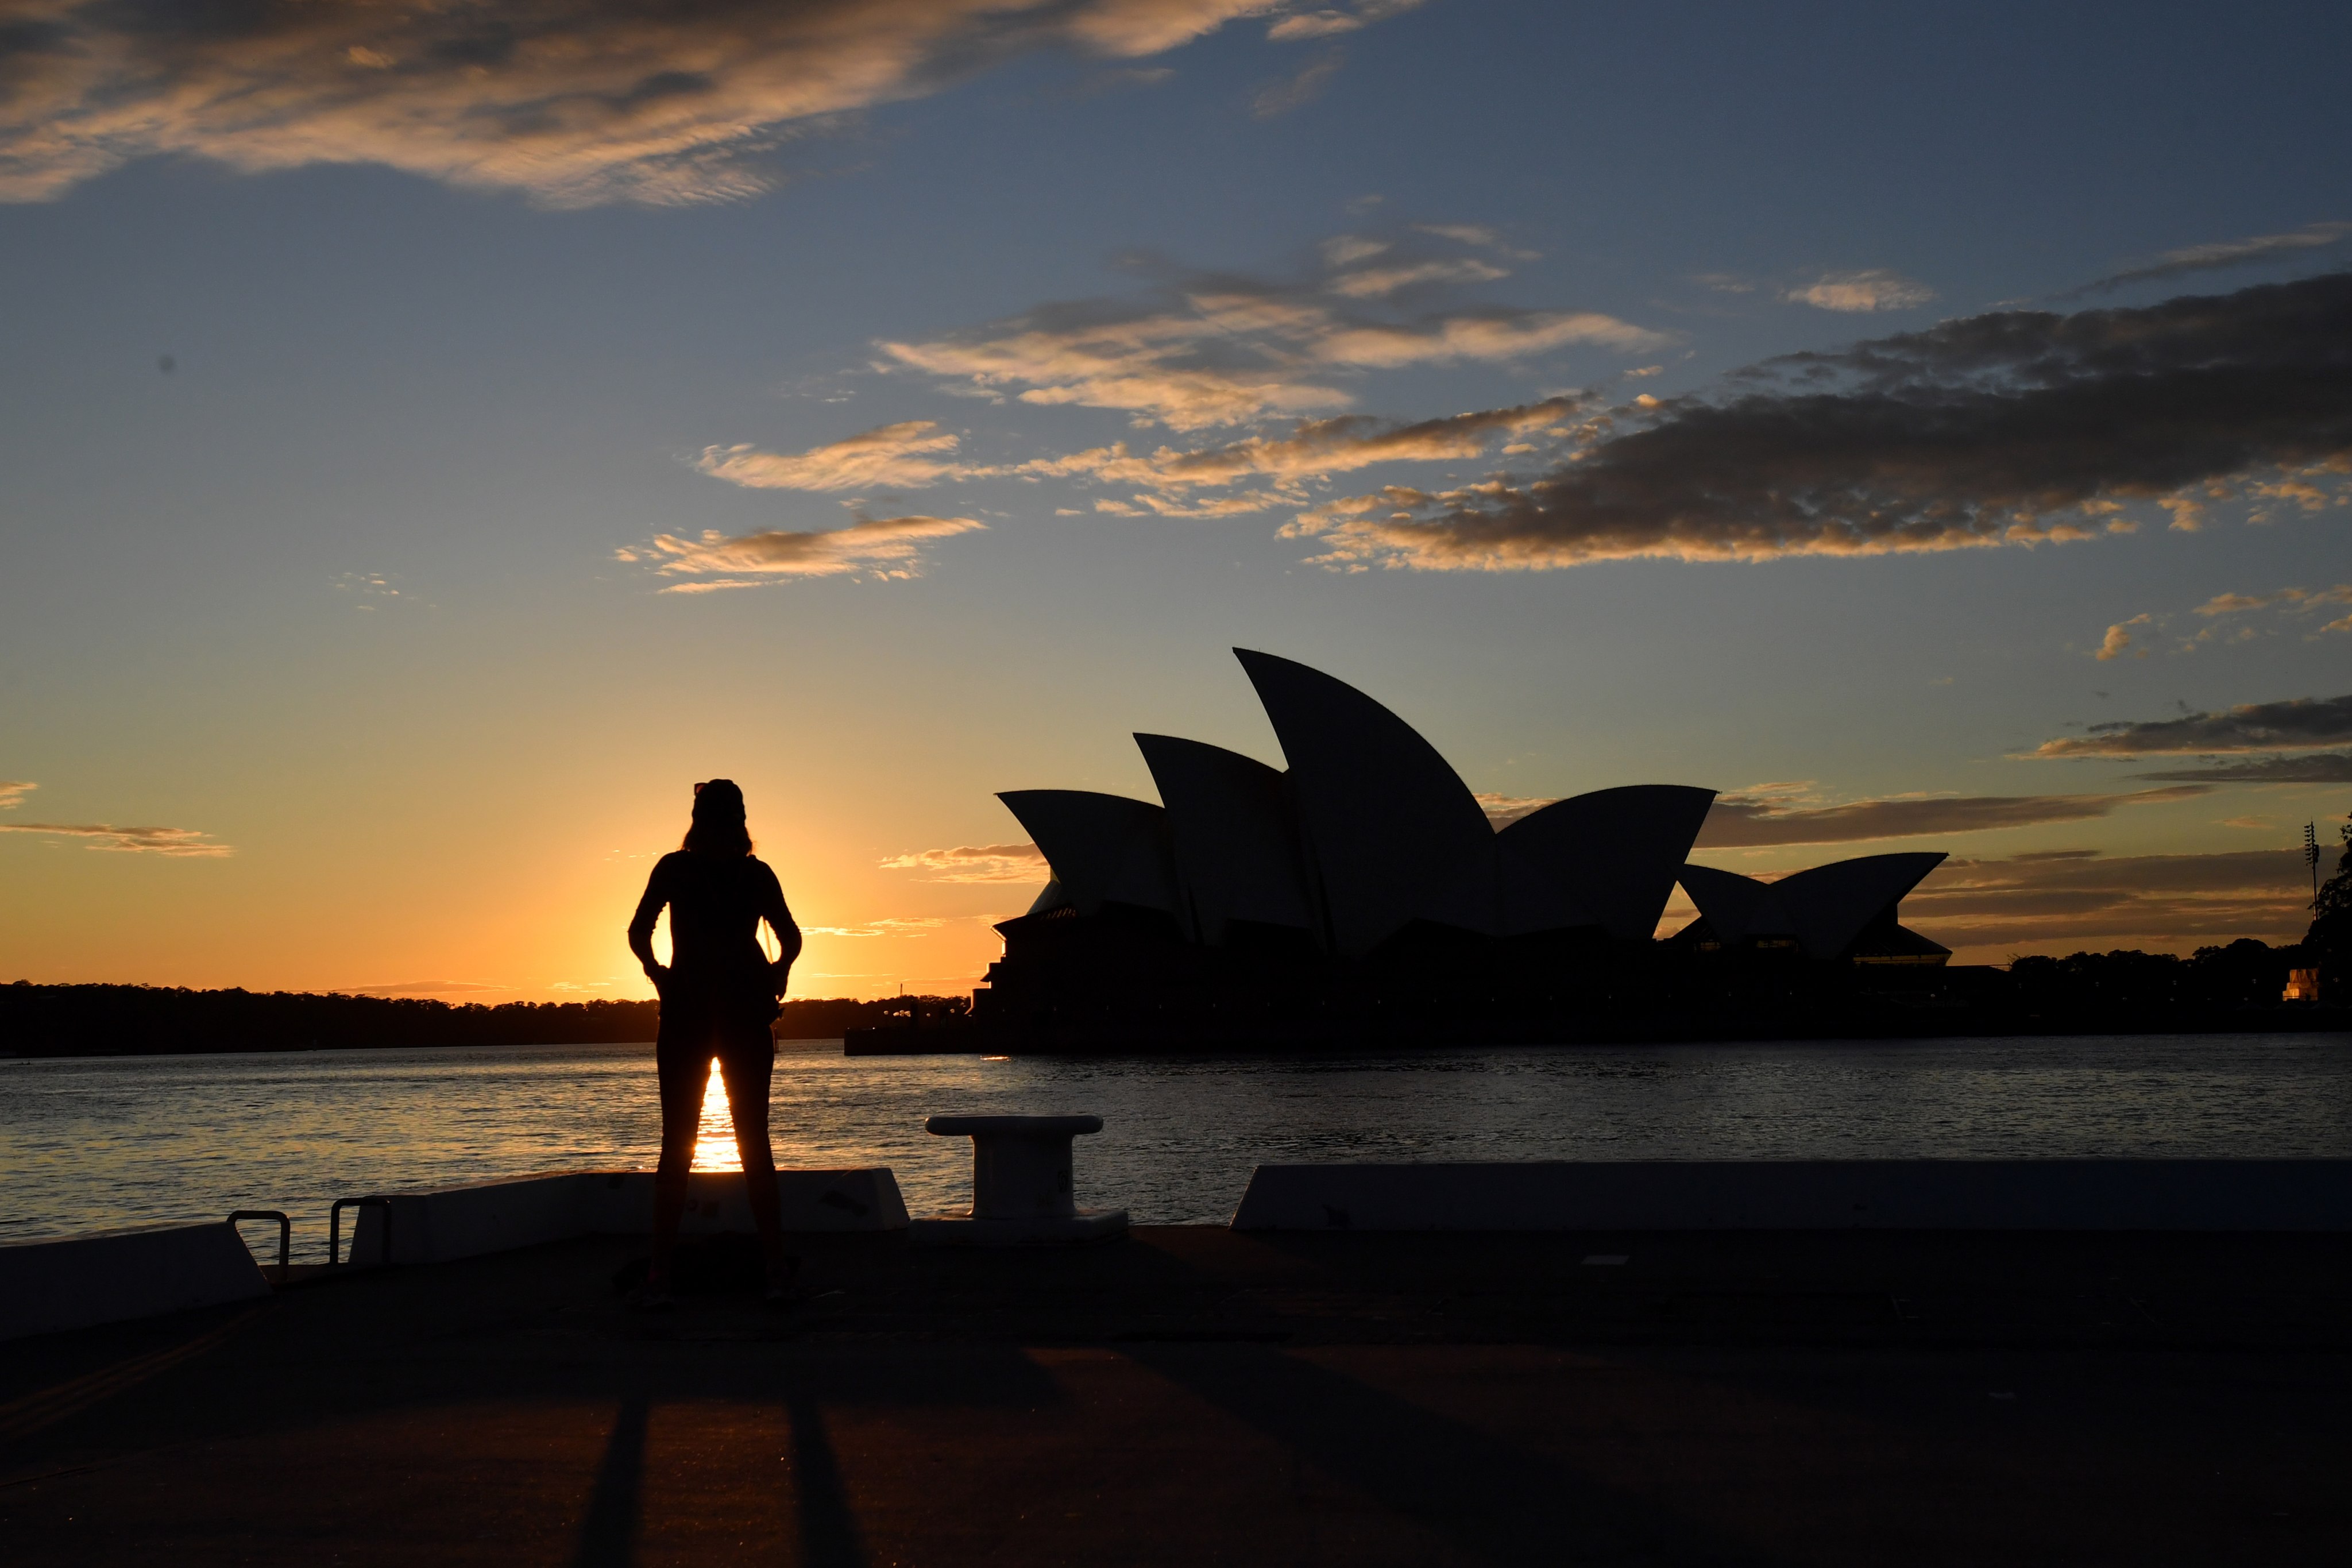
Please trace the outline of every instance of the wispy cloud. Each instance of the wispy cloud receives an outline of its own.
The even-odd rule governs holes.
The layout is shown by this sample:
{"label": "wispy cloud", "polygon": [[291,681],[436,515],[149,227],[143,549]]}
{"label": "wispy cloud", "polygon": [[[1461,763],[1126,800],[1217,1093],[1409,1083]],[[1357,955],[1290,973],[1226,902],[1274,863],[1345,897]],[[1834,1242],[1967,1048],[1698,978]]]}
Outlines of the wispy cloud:
{"label": "wispy cloud", "polygon": [[[1354,235],[1328,243],[1318,272],[1289,283],[1226,274],[1190,278],[1141,299],[1050,303],[1012,319],[925,341],[879,342],[880,366],[918,371],[952,383],[961,390],[1040,405],[1075,405],[1127,412],[1134,424],[1192,431],[1274,418],[1305,417],[1351,405],[1355,395],[1344,384],[1362,373],[1430,364],[1521,362],[1582,346],[1620,353],[1652,351],[1672,341],[1664,335],[1599,312],[1467,305],[1404,311],[1394,298],[1485,280],[1502,272],[1491,264]],[[1386,258],[1377,268],[1360,265],[1374,257]]]}
{"label": "wispy cloud", "polygon": [[[2193,613],[2203,617],[2231,616],[2263,610],[2273,610],[2289,615],[2306,615],[2340,606],[2352,606],[2352,584],[2341,584],[2314,591],[2290,586],[2267,595],[2221,594],[2196,607]],[[2320,633],[2352,632],[2352,614],[2330,620],[2317,629]]]}
{"label": "wispy cloud", "polygon": [[2109,794],[2000,796],[1905,795],[1818,805],[1784,794],[1726,794],[1716,800],[1696,842],[1698,848],[1720,848],[1864,841],[1970,833],[2105,817],[2121,806],[2172,802],[2210,793],[2209,785],[2183,784],[2171,787]]}
{"label": "wispy cloud", "polygon": [[1557,797],[1524,797],[1481,791],[1474,796],[1492,826],[1497,830],[1555,802]]}
{"label": "wispy cloud", "polygon": [[855,926],[806,925],[802,928],[805,934],[852,938],[906,937],[941,928],[948,923],[944,919],[926,917],[888,917]]}
{"label": "wispy cloud", "polygon": [[10,809],[21,805],[26,795],[39,786],[32,781],[18,781],[0,780],[0,809]]}
{"label": "wispy cloud", "polygon": [[1839,312],[1871,312],[1914,308],[1937,299],[1936,291],[1925,284],[1882,268],[1825,274],[1812,283],[1790,289],[1783,295],[1788,301]]}
{"label": "wispy cloud", "polygon": [[878,864],[884,869],[927,871],[926,880],[960,883],[1037,882],[1048,876],[1045,858],[1034,844],[1025,842],[921,850],[884,858]]}
{"label": "wispy cloud", "polygon": [[2240,267],[2297,256],[2336,245],[2352,231],[2352,223],[2332,221],[2311,224],[2301,229],[2187,247],[2163,252],[2151,260],[2120,269],[2058,297],[2064,300],[2119,289],[2134,283],[2166,279],[2200,272]]}
{"label": "wispy cloud", "polygon": [[209,835],[199,830],[163,826],[118,826],[102,824],[7,823],[0,823],[0,832],[43,836],[83,841],[85,847],[97,850],[154,854],[172,858],[224,858],[234,854],[233,847],[212,840]]}
{"label": "wispy cloud", "polygon": [[[132,158],[194,154],[252,172],[321,163],[373,163],[467,187],[520,189],[549,204],[710,202],[751,195],[776,184],[772,155],[780,143],[845,113],[920,96],[1020,54],[1057,47],[1125,61],[1163,53],[1241,17],[1267,13],[1270,0],[835,0],[649,7],[601,0],[521,0],[520,4],[387,6],[264,0],[227,8],[174,7],[164,14],[102,0],[45,0],[8,37],[9,99],[0,112],[0,199],[46,200]],[[1360,24],[1381,8],[1346,14]]]}
{"label": "wispy cloud", "polygon": [[2223,783],[2328,784],[2352,784],[2352,752],[2317,752],[2296,755],[2246,758],[2197,767],[2137,773],[2131,776],[2150,781],[2189,781]]}
{"label": "wispy cloud", "polygon": [[2239,480],[2284,473],[2315,483],[2352,470],[2352,273],[2131,310],[1991,313],[1829,353],[1790,355],[1732,378],[1724,395],[1639,400],[1592,424],[1597,436],[1544,475],[1432,492],[1398,486],[1302,512],[1284,532],[1323,544],[1318,563],[1341,570],[1374,565],[1442,570],[1556,568],[1608,559],[1760,560],[1807,554],[1864,554],[2061,542],[2133,529],[2127,501],[2177,505],[2176,526],[2195,526],[2194,506]]}
{"label": "wispy cloud", "polygon": [[649,545],[617,550],[614,556],[623,563],[646,564],[662,575],[689,580],[671,583],[663,592],[690,594],[751,586],[766,581],[865,574],[879,578],[905,579],[919,574],[924,542],[985,529],[976,519],[915,516],[861,521],[838,530],[804,531],[768,531],[732,537],[709,530],[692,541],[667,534],[657,535]]}
{"label": "wispy cloud", "polygon": [[1319,97],[1344,64],[1344,52],[1338,45],[1329,45],[1317,53],[1305,66],[1292,75],[1261,88],[1252,100],[1251,111],[1258,119],[1272,119],[1304,106]]}
{"label": "wispy cloud", "polygon": [[1360,268],[1339,275],[1329,286],[1334,292],[1354,298],[1382,298],[1409,288],[1436,284],[1470,284],[1498,280],[1510,275],[1507,270],[1486,261],[1473,258],[1423,261],[1402,265]]}
{"label": "wispy cloud", "polygon": [[2352,743],[2352,694],[2331,699],[2299,699],[2242,705],[2222,710],[2189,712],[2176,718],[2148,721],[2115,721],[2089,725],[2085,734],[2046,741],[2030,754],[2038,758],[2118,757],[2174,754],[2211,754],[2313,750]]}
{"label": "wispy cloud", "polygon": [[1952,859],[1937,868],[1904,901],[1904,921],[1954,947],[2056,942],[2191,944],[2251,936],[2275,941],[2298,939],[2310,917],[2305,868],[2298,850],[2284,848],[2229,853],[2105,858],[2088,850],[1980,860]]}
{"label": "wispy cloud", "polygon": [[707,447],[693,462],[700,471],[745,488],[829,491],[867,488],[919,488],[957,473],[957,467],[942,458],[957,450],[959,438],[930,421],[914,420],[889,425],[798,454],[784,455],[763,451],[749,445]]}
{"label": "wispy cloud", "polygon": [[[341,994],[390,997],[410,995],[425,996],[508,992],[516,989],[512,986],[477,983],[433,980],[378,984],[334,987],[333,991]],[[575,989],[579,987],[559,983],[557,989]]]}
{"label": "wispy cloud", "polygon": [[[1567,433],[1557,426],[1585,405],[1581,397],[1565,396],[1505,408],[1478,411],[1401,426],[1362,415],[1299,423],[1286,437],[1258,437],[1185,452],[1164,447],[1147,457],[1131,454],[1123,444],[1024,465],[1009,472],[1077,475],[1169,490],[1264,479],[1285,485],[1396,461],[1441,461],[1474,458],[1489,450],[1496,440],[1538,432]],[[1281,498],[1267,494],[1265,505]]]}
{"label": "wispy cloud", "polygon": [[1325,38],[1352,32],[1382,18],[1416,8],[1422,0],[1363,0],[1350,10],[1335,8],[1305,10],[1279,17],[1270,25],[1266,35],[1272,41],[1287,42]]}

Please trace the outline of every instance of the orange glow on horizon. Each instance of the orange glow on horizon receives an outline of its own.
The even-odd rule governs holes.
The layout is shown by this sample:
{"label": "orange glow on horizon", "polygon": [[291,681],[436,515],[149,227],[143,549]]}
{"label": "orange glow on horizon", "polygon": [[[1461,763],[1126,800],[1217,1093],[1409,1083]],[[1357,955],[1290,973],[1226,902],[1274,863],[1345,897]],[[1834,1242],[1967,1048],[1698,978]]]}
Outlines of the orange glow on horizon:
{"label": "orange glow on horizon", "polygon": [[736,1144],[730,1110],[722,1076],[715,1058],[710,1064],[690,1169],[697,1171],[741,1171],[740,1152]]}

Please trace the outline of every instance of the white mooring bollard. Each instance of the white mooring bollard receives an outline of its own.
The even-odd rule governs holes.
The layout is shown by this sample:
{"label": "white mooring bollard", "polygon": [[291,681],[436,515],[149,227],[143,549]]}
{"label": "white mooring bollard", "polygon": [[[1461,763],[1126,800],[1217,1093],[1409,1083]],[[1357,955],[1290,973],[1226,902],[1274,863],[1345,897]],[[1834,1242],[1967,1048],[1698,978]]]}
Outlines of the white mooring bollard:
{"label": "white mooring bollard", "polygon": [[1072,1164],[1072,1139],[1101,1131],[1101,1117],[1090,1115],[1055,1116],[934,1116],[926,1122],[927,1131],[939,1136],[971,1136],[974,1146],[973,1203],[969,1214],[916,1220],[910,1227],[910,1237],[919,1242],[972,1244],[1085,1242],[1123,1234],[1129,1224],[1127,1211],[1081,1210],[1076,1205]]}

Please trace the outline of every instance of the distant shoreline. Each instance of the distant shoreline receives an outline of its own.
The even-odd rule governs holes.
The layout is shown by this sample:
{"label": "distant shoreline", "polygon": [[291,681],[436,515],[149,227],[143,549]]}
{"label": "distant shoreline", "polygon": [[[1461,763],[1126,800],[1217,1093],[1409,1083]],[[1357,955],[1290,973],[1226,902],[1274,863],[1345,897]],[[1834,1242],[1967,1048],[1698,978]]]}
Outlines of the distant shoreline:
{"label": "distant shoreline", "polygon": [[[1856,996],[1828,1005],[1596,1009],[1563,1018],[1333,1017],[1253,1026],[1104,1019],[1012,1028],[967,1023],[957,998],[805,999],[784,1002],[775,1028],[779,1039],[843,1039],[848,1055],[1267,1056],[1510,1047],[1984,1037],[2323,1033],[2352,1031],[2352,1007],[2301,1004],[2200,1005],[2059,995],[2042,998],[1987,997],[1957,1005],[1907,1005]],[[249,1054],[313,1051],[646,1044],[658,1033],[657,1002],[454,1004],[425,999],[98,984],[40,985],[22,981],[0,986],[0,1060]]]}
{"label": "distant shoreline", "polygon": [[[656,1037],[659,1005],[653,1001],[475,1004],[329,994],[207,990],[117,984],[39,984],[22,981],[0,986],[0,1059],[331,1050],[643,1043]],[[876,1001],[834,998],[785,1001],[777,1026],[784,1037],[829,1038],[906,1015],[932,998],[890,998]]]}

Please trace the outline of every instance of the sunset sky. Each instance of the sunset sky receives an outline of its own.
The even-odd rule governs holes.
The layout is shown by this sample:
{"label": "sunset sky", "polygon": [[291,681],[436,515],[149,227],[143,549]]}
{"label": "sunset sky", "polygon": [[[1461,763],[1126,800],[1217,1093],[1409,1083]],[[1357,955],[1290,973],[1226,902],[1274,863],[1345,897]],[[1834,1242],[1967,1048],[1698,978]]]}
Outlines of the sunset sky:
{"label": "sunset sky", "polygon": [[1905,917],[1969,961],[2301,934],[2305,821],[2332,844],[2352,795],[2352,9],[2340,5],[1583,5],[1398,0],[804,0],[801,4],[129,6],[12,0],[0,58],[0,978],[385,991],[468,1000],[648,995],[621,934],[652,860],[677,842],[694,780],[733,776],[809,939],[795,996],[969,989],[1044,876],[995,790],[1072,786],[1155,797],[1130,731],[1181,733],[1281,761],[1232,646],[1286,655],[1360,687],[1419,728],[1497,810],[1620,783],[1687,783],[1723,791],[1700,858],[1757,874],[1895,847],[1949,850]]}

